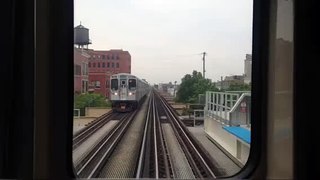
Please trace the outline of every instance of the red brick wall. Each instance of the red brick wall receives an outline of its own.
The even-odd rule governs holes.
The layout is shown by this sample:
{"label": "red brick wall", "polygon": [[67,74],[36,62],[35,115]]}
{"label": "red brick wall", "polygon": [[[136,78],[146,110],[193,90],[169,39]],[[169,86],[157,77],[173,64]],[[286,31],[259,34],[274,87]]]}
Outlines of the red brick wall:
{"label": "red brick wall", "polygon": [[[96,92],[101,94],[107,97],[109,96],[109,85],[107,88],[106,81],[109,83],[110,79],[109,79],[112,74],[119,73],[131,73],[131,56],[128,51],[118,50],[101,51],[89,50],[88,53],[91,57],[89,59],[89,80],[90,88]],[[97,81],[101,82],[100,83],[100,88],[96,88],[93,84]],[[119,67],[116,66],[117,62],[119,65]],[[114,65],[114,67],[112,67],[112,62]],[[103,64],[104,62],[104,66],[103,68]],[[108,68],[108,64],[109,62],[109,66]]]}
{"label": "red brick wall", "polygon": [[[84,53],[81,49],[75,48],[74,49],[74,66],[77,66],[81,68],[77,70],[81,71],[80,72],[80,74],[76,74],[77,72],[75,67],[74,72],[74,92],[78,92],[81,93],[82,83],[83,79],[84,80],[88,81],[88,75],[84,75],[82,74],[83,70],[83,66],[82,63],[84,63],[88,64],[89,60],[89,56],[85,51]],[[88,68],[87,72],[89,70]]]}

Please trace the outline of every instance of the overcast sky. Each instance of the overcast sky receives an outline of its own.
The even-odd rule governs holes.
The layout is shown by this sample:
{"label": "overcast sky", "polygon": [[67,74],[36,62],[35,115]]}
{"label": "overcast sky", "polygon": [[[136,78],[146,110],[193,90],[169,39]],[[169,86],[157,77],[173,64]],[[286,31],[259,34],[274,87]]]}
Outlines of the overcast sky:
{"label": "overcast sky", "polygon": [[214,81],[219,80],[221,76],[243,74],[244,70],[244,60],[246,54],[251,54],[252,48],[252,0],[74,0],[75,9],[74,24],[76,27],[81,22],[83,26],[89,28],[89,37],[93,41],[89,48],[99,50],[121,49],[126,50],[131,54],[132,66],[132,73],[140,78],[144,78],[151,83],[180,82],[182,77],[186,74],[190,74],[193,70],[202,71],[202,52],[207,52],[206,61],[206,77]]}

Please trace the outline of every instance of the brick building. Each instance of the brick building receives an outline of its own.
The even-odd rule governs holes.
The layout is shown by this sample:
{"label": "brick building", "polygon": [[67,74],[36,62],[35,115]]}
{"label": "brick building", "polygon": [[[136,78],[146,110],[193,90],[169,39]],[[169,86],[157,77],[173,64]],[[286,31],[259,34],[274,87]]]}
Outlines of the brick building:
{"label": "brick building", "polygon": [[94,50],[88,50],[87,52],[90,56],[88,65],[89,69],[89,91],[99,93],[109,98],[109,90],[110,86],[109,84],[111,74],[122,73],[131,73],[131,56],[128,51],[118,50],[110,50],[106,51]]}
{"label": "brick building", "polygon": [[88,88],[88,67],[89,59],[90,55],[85,52],[86,51],[78,48],[74,48],[74,92],[78,94],[87,92]]}

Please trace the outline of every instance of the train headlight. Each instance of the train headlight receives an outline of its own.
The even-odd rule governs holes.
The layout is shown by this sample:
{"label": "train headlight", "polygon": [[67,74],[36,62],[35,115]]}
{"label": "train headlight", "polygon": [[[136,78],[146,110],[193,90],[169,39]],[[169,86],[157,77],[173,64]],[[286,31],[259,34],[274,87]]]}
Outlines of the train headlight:
{"label": "train headlight", "polygon": [[116,93],[115,91],[114,95],[118,95],[117,91]]}
{"label": "train headlight", "polygon": [[129,95],[132,95],[132,92],[129,92]]}

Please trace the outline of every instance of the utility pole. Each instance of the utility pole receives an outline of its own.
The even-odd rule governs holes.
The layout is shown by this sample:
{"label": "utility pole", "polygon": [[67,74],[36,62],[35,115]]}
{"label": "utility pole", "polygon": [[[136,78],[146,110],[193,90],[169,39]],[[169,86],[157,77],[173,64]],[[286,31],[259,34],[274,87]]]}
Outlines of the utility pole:
{"label": "utility pole", "polygon": [[177,81],[175,81],[174,84],[174,97],[176,97],[176,85]]}
{"label": "utility pole", "polygon": [[206,52],[201,53],[203,54],[203,77],[205,80],[205,60]]}

